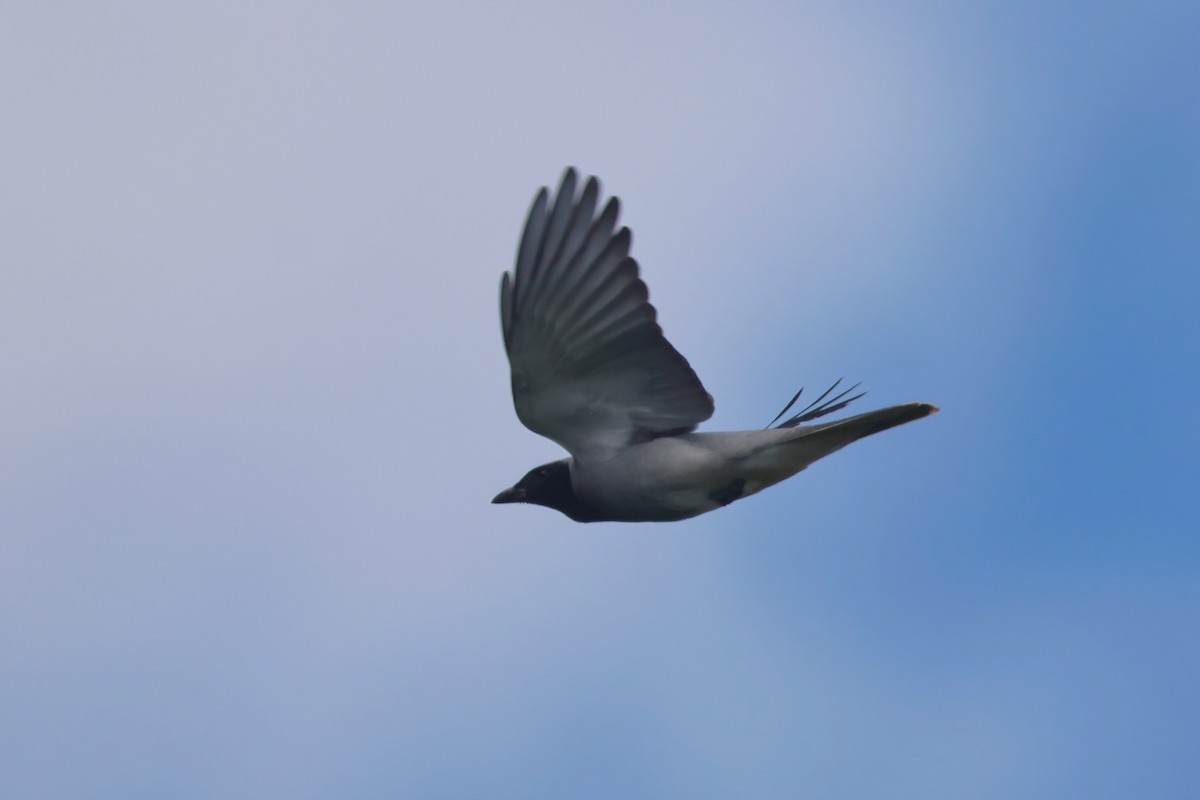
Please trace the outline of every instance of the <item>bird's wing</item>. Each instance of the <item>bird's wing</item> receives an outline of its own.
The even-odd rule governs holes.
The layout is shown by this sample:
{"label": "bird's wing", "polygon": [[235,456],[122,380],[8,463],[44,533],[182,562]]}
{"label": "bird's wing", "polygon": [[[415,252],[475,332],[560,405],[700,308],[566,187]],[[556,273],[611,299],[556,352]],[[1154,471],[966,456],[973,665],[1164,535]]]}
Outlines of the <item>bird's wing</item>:
{"label": "bird's wing", "polygon": [[596,178],[588,178],[578,198],[576,171],[568,168],[553,200],[543,186],[529,211],[512,274],[504,273],[499,290],[503,335],[511,366],[514,403],[518,417],[528,428],[559,443],[580,460],[603,459],[622,446],[663,435],[690,430],[713,414],[713,401],[686,360],[664,337],[634,259],[629,256],[631,235],[627,227],[616,228],[620,204],[614,196],[597,215],[600,191]]}

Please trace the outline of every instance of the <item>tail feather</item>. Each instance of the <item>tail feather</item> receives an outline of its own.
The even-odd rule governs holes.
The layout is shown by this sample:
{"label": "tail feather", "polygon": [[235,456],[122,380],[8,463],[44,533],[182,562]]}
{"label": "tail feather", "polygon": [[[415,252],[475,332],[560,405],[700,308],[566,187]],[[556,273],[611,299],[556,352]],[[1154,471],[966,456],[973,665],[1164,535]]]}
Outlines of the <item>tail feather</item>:
{"label": "tail feather", "polygon": [[780,413],[767,425],[768,429],[774,427],[780,429],[797,427],[804,423],[843,409],[851,403],[865,395],[865,391],[843,400],[849,394],[859,387],[861,383],[857,383],[827,401],[826,397],[840,385],[843,379],[841,377],[819,397],[802,410],[780,424],[775,424],[791,409],[805,389],[801,387]]}
{"label": "tail feather", "polygon": [[[812,463],[862,438],[936,413],[939,409],[933,404],[914,402],[868,412],[844,419],[811,426],[803,426],[787,430],[792,435],[784,439],[775,438],[747,458],[744,464],[756,485],[755,491],[784,479],[802,470]],[[784,433],[778,429],[773,429],[771,433]]]}
{"label": "tail feather", "polygon": [[938,407],[928,403],[912,402],[860,414],[844,419],[804,428],[800,439],[812,439],[822,441],[843,441],[838,448],[862,438],[930,415],[939,411]]}

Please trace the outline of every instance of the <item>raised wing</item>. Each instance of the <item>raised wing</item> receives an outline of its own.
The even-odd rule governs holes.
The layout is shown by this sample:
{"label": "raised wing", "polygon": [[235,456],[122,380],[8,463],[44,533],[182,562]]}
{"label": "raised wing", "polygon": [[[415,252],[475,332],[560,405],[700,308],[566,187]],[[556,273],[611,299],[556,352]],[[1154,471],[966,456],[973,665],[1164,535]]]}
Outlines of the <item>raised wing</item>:
{"label": "raised wing", "polygon": [[688,431],[713,414],[713,401],[684,357],[663,336],[634,259],[629,256],[631,233],[626,227],[616,230],[620,201],[612,197],[597,215],[600,186],[595,177],[589,178],[577,198],[577,174],[573,168],[566,171],[553,201],[544,187],[536,196],[526,222],[513,273],[503,274],[500,290],[503,335],[511,366],[514,403],[519,419],[530,429],[559,443],[579,460],[603,460],[621,447],[663,435]]}

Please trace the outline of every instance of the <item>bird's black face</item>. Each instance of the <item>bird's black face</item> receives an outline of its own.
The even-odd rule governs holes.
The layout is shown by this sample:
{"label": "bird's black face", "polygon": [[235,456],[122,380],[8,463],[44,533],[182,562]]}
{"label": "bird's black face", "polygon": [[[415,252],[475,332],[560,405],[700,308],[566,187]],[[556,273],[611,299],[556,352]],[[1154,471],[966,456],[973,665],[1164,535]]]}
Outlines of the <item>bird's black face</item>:
{"label": "bird's black face", "polygon": [[511,503],[520,502],[540,505],[558,510],[577,520],[579,511],[579,503],[571,483],[569,464],[565,459],[539,466],[530,471],[512,488],[504,490],[493,499],[492,503]]}
{"label": "bird's black face", "polygon": [[494,498],[493,503],[504,503],[523,502],[555,507],[555,501],[565,497],[574,497],[571,488],[569,466],[565,461],[557,461],[537,467],[530,471],[514,486],[503,491]]}

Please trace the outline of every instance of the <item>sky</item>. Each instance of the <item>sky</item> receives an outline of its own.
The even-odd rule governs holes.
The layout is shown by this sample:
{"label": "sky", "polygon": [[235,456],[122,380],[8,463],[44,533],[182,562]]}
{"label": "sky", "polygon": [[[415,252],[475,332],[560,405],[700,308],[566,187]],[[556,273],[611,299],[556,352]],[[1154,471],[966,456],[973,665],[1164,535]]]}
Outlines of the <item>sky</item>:
{"label": "sky", "polygon": [[[0,561],[0,796],[15,798],[645,798],[674,797],[1103,798],[1200,796],[1200,557],[1197,292],[1200,288],[1200,11],[1184,3],[507,3],[243,3],[11,4],[0,33]],[[801,384],[819,390],[841,376],[868,389],[857,410],[919,399],[942,413],[855,444],[746,502],[679,524],[576,524],[543,507],[490,505],[493,494],[562,451],[521,427],[512,411],[496,298],[531,198],[572,164],[618,196],[663,328],[718,402],[708,430],[762,427]]]}

